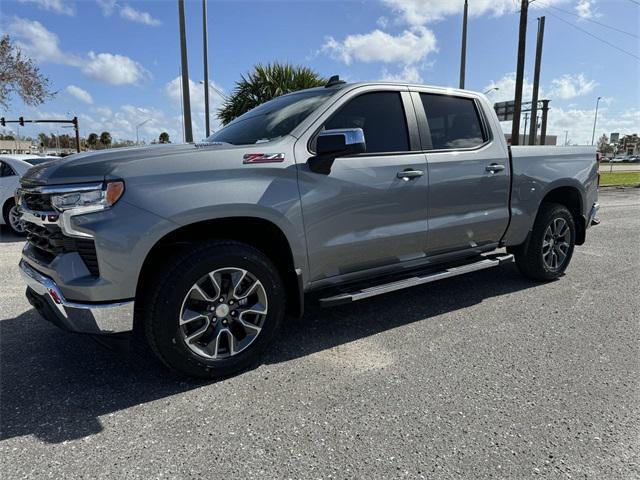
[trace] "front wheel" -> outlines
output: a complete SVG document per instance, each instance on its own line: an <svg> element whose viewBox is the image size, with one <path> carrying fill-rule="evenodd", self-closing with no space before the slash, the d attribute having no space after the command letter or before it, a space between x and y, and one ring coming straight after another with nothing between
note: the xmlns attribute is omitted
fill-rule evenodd
<svg viewBox="0 0 640 480"><path fill-rule="evenodd" d="M144 307L146 336L152 348L160 359L171 368L187 375L208 378L223 377L245 369L258 361L261 354L271 341L283 317L285 309L284 287L278 271L269 258L253 247L238 242L217 241L206 242L176 258L165 269Z"/></svg>
<svg viewBox="0 0 640 480"><path fill-rule="evenodd" d="M21 216L16 205L12 201L4 207L4 211L3 213L5 222L16 235L24 236L26 234L23 221L21 220Z"/></svg>
<svg viewBox="0 0 640 480"><path fill-rule="evenodd" d="M562 204L546 203L541 206L529 238L523 245L508 250L515 255L516 263L521 273L530 278L542 281L549 281L560 277L564 272L570 263L575 246L576 232L575 222L571 212Z"/></svg>

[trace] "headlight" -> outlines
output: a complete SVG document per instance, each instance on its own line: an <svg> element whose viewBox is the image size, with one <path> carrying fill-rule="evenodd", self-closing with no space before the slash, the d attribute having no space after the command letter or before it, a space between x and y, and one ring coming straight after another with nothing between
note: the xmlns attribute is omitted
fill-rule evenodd
<svg viewBox="0 0 640 480"><path fill-rule="evenodd" d="M86 190L52 195L51 200L53 207L60 211L63 211L72 209L95 210L95 211L109 208L117 202L124 192L124 181L112 181L106 183L102 188L98 188L91 190Z"/></svg>

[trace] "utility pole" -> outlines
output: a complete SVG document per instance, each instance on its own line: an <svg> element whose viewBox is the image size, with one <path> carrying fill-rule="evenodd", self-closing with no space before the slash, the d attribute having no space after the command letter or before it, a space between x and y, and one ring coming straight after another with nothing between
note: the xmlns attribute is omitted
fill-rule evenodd
<svg viewBox="0 0 640 480"><path fill-rule="evenodd" d="M546 145L546 136L547 122L549 106L549 100L541 100L542 104L542 119L541 126L540 145Z"/></svg>
<svg viewBox="0 0 640 480"><path fill-rule="evenodd" d="M517 60L514 112L512 124L511 141L511 145L519 145L520 118L521 112L522 94L523 88L524 70L526 43L527 16L528 12L529 0L521 0L521 5L519 29L519 36Z"/></svg>
<svg viewBox="0 0 640 480"><path fill-rule="evenodd" d="M537 43L536 50L535 65L533 85L531 117L533 119L537 118L537 108L540 77L540 72L544 33L545 17L541 15L538 19ZM528 145L535 145L537 134L537 127L536 122L531 122Z"/></svg>
<svg viewBox="0 0 640 480"><path fill-rule="evenodd" d="M193 138L191 117L189 79L187 54L184 0L178 0L179 14L180 39L181 57L182 90L183 90L183 112L185 136L186 143L193 142Z"/></svg>
<svg viewBox="0 0 640 480"><path fill-rule="evenodd" d="M594 145L595 132L596 128L597 119L598 115L598 111L599 101L600 101L602 97L598 97L597 99L595 113L593 129L591 144L592 145Z"/></svg>
<svg viewBox="0 0 640 480"><path fill-rule="evenodd" d="M567 146L568 140L568 130L565 130L565 137L564 146Z"/></svg>
<svg viewBox="0 0 640 480"><path fill-rule="evenodd" d="M529 114L528 112L524 114L525 119L523 132L523 140L525 145L527 144L526 139L527 126L529 118ZM532 118L533 120L533 117Z"/></svg>
<svg viewBox="0 0 640 480"><path fill-rule="evenodd" d="M205 123L206 137L209 137L210 133L209 94L209 83L208 60L208 42L207 19L207 0L202 0L203 20L203 48L204 82L204 91L205 113Z"/></svg>
<svg viewBox="0 0 640 480"><path fill-rule="evenodd" d="M464 90L465 86L465 79L466 57L467 30L468 10L468 0L465 0L464 5L462 37L461 54L460 69L459 88Z"/></svg>

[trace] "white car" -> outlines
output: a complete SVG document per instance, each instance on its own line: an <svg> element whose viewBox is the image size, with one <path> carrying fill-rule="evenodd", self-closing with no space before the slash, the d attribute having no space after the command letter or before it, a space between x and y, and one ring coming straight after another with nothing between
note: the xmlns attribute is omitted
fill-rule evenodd
<svg viewBox="0 0 640 480"><path fill-rule="evenodd" d="M26 171L34 165L51 161L59 160L61 157L33 155L35 154L17 154L13 155L0 155L0 205L2 208L0 218L0 225L7 224L13 232L20 235L24 235L24 227L20 219L20 215L15 205L14 194L19 185L19 180Z"/></svg>

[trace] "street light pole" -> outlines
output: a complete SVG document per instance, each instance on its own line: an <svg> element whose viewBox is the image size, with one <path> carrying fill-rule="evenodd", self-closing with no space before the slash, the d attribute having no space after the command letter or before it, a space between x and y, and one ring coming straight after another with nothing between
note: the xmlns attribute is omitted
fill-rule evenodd
<svg viewBox="0 0 640 480"><path fill-rule="evenodd" d="M139 145L139 127L143 126L145 124L151 120L149 119L147 119L142 122L136 125L136 145Z"/></svg>
<svg viewBox="0 0 640 480"><path fill-rule="evenodd" d="M599 101L600 101L602 97L599 96L597 99L595 112L593 129L592 136L591 145L594 145L595 133L597 121L598 111Z"/></svg>
<svg viewBox="0 0 640 480"><path fill-rule="evenodd" d="M210 133L209 94L209 83L208 60L208 44L207 21L207 5L206 7L207 0L202 0L203 20L203 48L204 82L204 92L205 114L205 123L206 137L209 137Z"/></svg>
<svg viewBox="0 0 640 480"><path fill-rule="evenodd" d="M499 87L493 87L489 89L482 93L485 95L486 95L491 92L495 90L496 91L500 90L499 89Z"/></svg>
<svg viewBox="0 0 640 480"><path fill-rule="evenodd" d="M564 146L567 146L568 140L568 130L565 130L565 139Z"/></svg>
<svg viewBox="0 0 640 480"><path fill-rule="evenodd" d="M185 141L189 143L193 142L192 126L191 115L189 81L186 38L186 34L184 0L178 0L179 18L180 41L181 61L181 68L183 101L183 119L185 134Z"/></svg>

